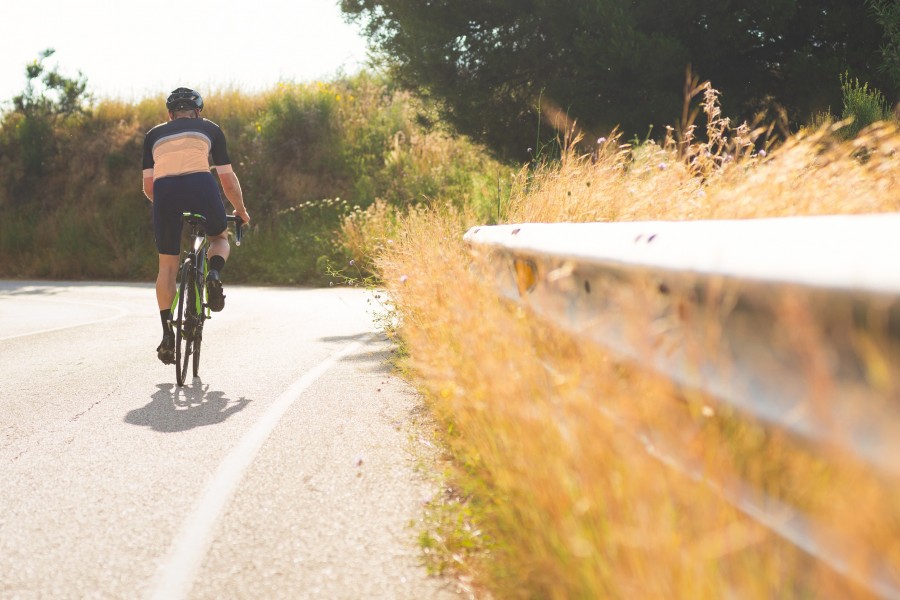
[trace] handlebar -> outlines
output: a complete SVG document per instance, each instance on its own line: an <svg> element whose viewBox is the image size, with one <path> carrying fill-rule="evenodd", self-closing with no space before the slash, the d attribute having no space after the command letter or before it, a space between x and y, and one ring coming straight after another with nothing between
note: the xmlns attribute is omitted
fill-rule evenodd
<svg viewBox="0 0 900 600"><path fill-rule="evenodd" d="M236 246L240 246L242 238L242 227L244 223L240 217L236 215L227 215L227 222L235 222L235 242Z"/></svg>

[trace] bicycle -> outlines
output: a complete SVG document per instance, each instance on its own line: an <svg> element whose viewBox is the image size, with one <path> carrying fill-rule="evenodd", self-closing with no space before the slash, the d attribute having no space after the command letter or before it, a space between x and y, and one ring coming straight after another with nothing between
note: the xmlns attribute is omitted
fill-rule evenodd
<svg viewBox="0 0 900 600"><path fill-rule="evenodd" d="M173 324L176 338L175 353L176 380L179 387L184 386L189 362L192 357L193 377L198 375L204 321L212 316L206 301L207 250L208 242L204 226L207 219L202 215L185 212L182 216L183 221L190 226L191 245L179 270L180 280L172 306ZM227 215L227 223L235 222L235 242L238 247L241 243L243 221L237 215Z"/></svg>

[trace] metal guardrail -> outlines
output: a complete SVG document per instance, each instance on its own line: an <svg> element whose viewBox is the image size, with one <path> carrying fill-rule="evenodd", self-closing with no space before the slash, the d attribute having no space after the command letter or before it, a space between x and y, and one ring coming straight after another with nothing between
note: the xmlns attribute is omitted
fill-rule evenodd
<svg viewBox="0 0 900 600"><path fill-rule="evenodd" d="M836 448L871 468L878 477L897 479L900 469L900 213L724 221L557 224L527 224L474 227L464 237L474 249L490 252L500 292L568 331L594 341L623 358L663 374L683 388L699 390L753 420L786 433L806 445ZM800 511L738 482L725 486L709 481L733 506L881 597L900 598L899 576L856 540L833 539L826 526L812 522ZM631 431L657 458L697 479L703 475L657 439L653 431ZM622 315L644 315L640 327L627 324Z"/></svg>

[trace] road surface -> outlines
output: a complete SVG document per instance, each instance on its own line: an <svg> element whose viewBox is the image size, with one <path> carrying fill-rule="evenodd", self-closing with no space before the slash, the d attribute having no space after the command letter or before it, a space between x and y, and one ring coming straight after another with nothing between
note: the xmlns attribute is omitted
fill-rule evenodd
<svg viewBox="0 0 900 600"><path fill-rule="evenodd" d="M154 351L161 334L152 286L144 284L79 284L0 281L0 598L330 598L459 598L457 583L426 576L415 540L424 502L435 489L421 465L433 460L421 429L419 400L385 365L391 348L373 328L368 294L362 290L226 287L226 309L206 323L200 377L181 389L174 385L174 367L159 364Z"/></svg>

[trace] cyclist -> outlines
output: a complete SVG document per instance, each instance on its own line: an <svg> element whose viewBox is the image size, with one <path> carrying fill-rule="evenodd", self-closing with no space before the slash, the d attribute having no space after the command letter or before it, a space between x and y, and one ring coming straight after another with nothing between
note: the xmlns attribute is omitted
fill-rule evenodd
<svg viewBox="0 0 900 600"><path fill-rule="evenodd" d="M226 196L234 208L234 213L245 222L250 221L243 199L242 190L227 153L225 136L219 126L199 115L204 107L203 98L193 89L179 87L170 94L166 102L169 121L153 128L146 134L143 151L143 191L153 206L154 233L159 256L159 269L156 285L156 293L163 330L163 338L157 350L158 359L167 365L174 362L175 337L171 324L171 306L176 293L176 279L179 263L183 211L200 214L206 218L206 232L209 239L208 259L207 294L210 309L217 312L223 309L225 296L222 288L221 273L230 251L226 230L226 213L218 187L210 169L210 158Z"/></svg>

